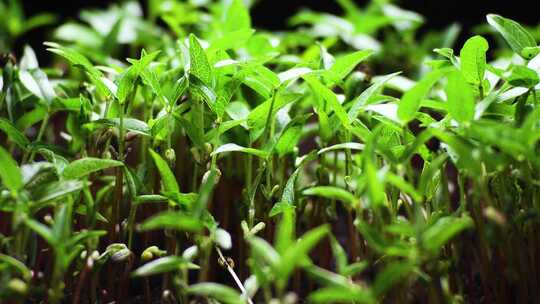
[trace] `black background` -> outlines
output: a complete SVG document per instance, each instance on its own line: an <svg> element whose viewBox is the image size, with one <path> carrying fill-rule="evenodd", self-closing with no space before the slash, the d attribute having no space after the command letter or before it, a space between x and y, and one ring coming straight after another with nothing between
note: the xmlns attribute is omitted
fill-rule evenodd
<svg viewBox="0 0 540 304"><path fill-rule="evenodd" d="M536 25L540 23L540 15L536 12L534 3L539 0L513 0L509 1L489 0L405 0L398 2L399 6L419 13L427 19L423 29L440 29L454 22L461 24L463 28L458 44L462 42L472 34L472 28L476 25L485 23L485 15L489 13L497 13L529 25ZM340 15L341 10L338 4L332 0L259 0L251 11L254 27L274 30L287 29L287 19L302 8L309 8L316 11L323 11ZM52 1L41 0L31 1L22 1L27 15L45 11L53 12L63 19L69 18L75 19L82 8L106 7L115 1L82 0ZM39 31L31 33L24 40L32 42L46 40L45 32ZM355 0L361 6L365 5L368 0Z"/></svg>
<svg viewBox="0 0 540 304"><path fill-rule="evenodd" d="M534 3L538 0L507 0L503 1L495 0L470 0L466 1L460 0L403 0L398 3L401 7L415 11L425 16L427 20L427 26L437 28L455 22L460 22L465 28L484 22L486 13L497 13L527 24L536 24L540 22L540 15L536 12ZM314 10L325 11L332 13L340 13L340 7L335 1L329 0L259 0L251 12L255 26L271 29L280 29L285 27L287 18L291 16L301 8L310 8ZM50 1L37 0L33 1L23 1L24 9L31 14L43 11L51 11L63 17L75 17L80 9L92 7L106 7L115 1L92 0ZM358 4L363 5L368 1L362 0L355 0Z"/></svg>

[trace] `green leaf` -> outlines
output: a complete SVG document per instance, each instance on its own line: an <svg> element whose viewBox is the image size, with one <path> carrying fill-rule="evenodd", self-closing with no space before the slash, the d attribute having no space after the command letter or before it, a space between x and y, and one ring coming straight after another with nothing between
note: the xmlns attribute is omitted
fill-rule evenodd
<svg viewBox="0 0 540 304"><path fill-rule="evenodd" d="M140 120L133 118L124 118L123 123L126 130L142 135L146 136L150 136L151 131L147 124ZM119 118L106 118L93 121L84 125L84 127L89 129L91 131L103 125L108 126L112 126L118 128L119 126Z"/></svg>
<svg viewBox="0 0 540 304"><path fill-rule="evenodd" d="M46 74L42 71L38 69L30 70L23 70L19 71L19 78L24 87L37 97L48 102L50 104L56 96L56 94Z"/></svg>
<svg viewBox="0 0 540 304"><path fill-rule="evenodd" d="M360 287L353 285L346 288L342 287L330 287L322 288L310 293L309 298L309 303L319 303L323 304L336 303L376 303L376 301L368 290L361 289Z"/></svg>
<svg viewBox="0 0 540 304"><path fill-rule="evenodd" d="M308 188L303 191L302 194L307 195L323 197L329 199L334 199L339 200L353 207L357 205L359 201L355 196L348 191L344 189L338 187L332 186L316 186L314 187Z"/></svg>
<svg viewBox="0 0 540 304"><path fill-rule="evenodd" d="M460 52L461 64L461 70L467 82L478 86L482 84L484 77L486 66L486 53L489 48L488 42L481 36L474 36L466 41L463 47Z"/></svg>
<svg viewBox="0 0 540 304"><path fill-rule="evenodd" d="M57 18L54 14L48 13L40 13L35 15L34 15L25 20L24 24L22 26L22 30L20 34L27 32L33 29L47 25L52 24L57 20Z"/></svg>
<svg viewBox="0 0 540 304"><path fill-rule="evenodd" d="M403 280L414 268L413 264L410 262L393 262L386 266L383 271L378 274L374 281L373 291L376 296L381 296L393 286Z"/></svg>
<svg viewBox="0 0 540 304"><path fill-rule="evenodd" d="M351 287L351 283L348 278L344 276L330 271L315 265L310 265L303 268L308 274L311 277L322 285L327 285L339 287L349 288Z"/></svg>
<svg viewBox="0 0 540 304"><path fill-rule="evenodd" d="M360 143L352 142L346 142L348 143L343 143L330 146L319 150L317 154L321 155L325 153L337 150L347 149L348 150L358 150L360 151L364 149L365 145Z"/></svg>
<svg viewBox="0 0 540 304"><path fill-rule="evenodd" d="M242 83L249 87L266 99L270 99L274 93L276 88L281 84L279 76L269 69L265 67L261 64L249 64L251 65L244 66L240 73L235 76L242 81Z"/></svg>
<svg viewBox="0 0 540 304"><path fill-rule="evenodd" d="M321 239L328 234L330 230L327 225L324 225L313 229L307 232L293 245L282 255L281 261L278 268L280 280L280 284L286 284L287 281L294 268L299 265L300 262L304 260L306 256Z"/></svg>
<svg viewBox="0 0 540 304"><path fill-rule="evenodd" d="M188 89L189 83L188 77L184 75L174 82L173 82L171 86L166 88L163 93L166 97L168 101L168 103L171 107L176 105L176 104L179 99L186 91Z"/></svg>
<svg viewBox="0 0 540 304"><path fill-rule="evenodd" d="M2 254L0 252L0 262L3 264L8 264L14 268L18 270L19 273L21 274L25 281L30 281L32 277L32 273L31 273L30 269L27 268L25 264L15 258L8 255Z"/></svg>
<svg viewBox="0 0 540 304"><path fill-rule="evenodd" d="M195 216L199 216L210 215L206 212L208 212L207 207L210 200L215 187L219 180L221 173L218 169L214 168L210 168L210 170L206 171L204 175L205 175L201 185L199 188L198 195L197 199L194 205L193 212ZM213 218L210 216L206 216L206 220L209 220L213 223ZM206 221L205 224L210 222Z"/></svg>
<svg viewBox="0 0 540 304"><path fill-rule="evenodd" d="M31 229L38 234L49 244L53 246L57 244L56 239L51 229L47 226L39 222L32 219L25 219L25 224Z"/></svg>
<svg viewBox="0 0 540 304"><path fill-rule="evenodd" d="M294 208L295 198L295 190L296 180L300 172L300 168L297 168L291 175L288 179L282 193L281 200L273 206L269 214L272 217L285 211Z"/></svg>
<svg viewBox="0 0 540 304"><path fill-rule="evenodd" d="M351 102L351 108L349 109L348 116L350 121L354 121L357 117L361 108L362 107L368 104L369 99L375 95L382 88L383 88L386 83L394 77L400 74L402 72L397 72L388 75L382 76L375 81L370 87L363 91L361 95L360 95Z"/></svg>
<svg viewBox="0 0 540 304"><path fill-rule="evenodd" d="M410 250L407 248L403 248L403 246L399 246L399 243L393 246L390 242L386 240L384 231L381 231L369 223L362 221L356 221L355 224L358 230L362 235L369 246L371 248L376 252L383 254L386 254L394 256L408 257L410 254Z"/></svg>
<svg viewBox="0 0 540 304"><path fill-rule="evenodd" d="M0 175L2 182L6 187L12 191L16 191L20 190L23 186L23 182L22 175L16 163L10 155L4 148L0 146Z"/></svg>
<svg viewBox="0 0 540 304"><path fill-rule="evenodd" d="M209 63L204 50L200 44L196 36L190 33L189 40L190 68L190 73L195 76L205 84L208 85L212 82L211 67Z"/></svg>
<svg viewBox="0 0 540 304"><path fill-rule="evenodd" d="M96 76L100 76L103 74L99 70L92 65L92 64L85 56L71 48L64 47L57 43L51 42L45 42L44 44L50 48L46 49L51 52L59 55L63 57L69 61L72 65L81 67L87 72Z"/></svg>
<svg viewBox="0 0 540 304"><path fill-rule="evenodd" d="M195 107L190 111L191 121L175 113L173 114L175 119L177 120L186 133L189 138L194 144L194 145L198 147L202 147L205 142L203 134L202 126L197 126L192 122L198 122L197 117L200 117L199 107ZM165 126L166 118L164 117L162 121ZM158 125L154 124L154 127Z"/></svg>
<svg viewBox="0 0 540 304"><path fill-rule="evenodd" d="M221 146L214 150L211 155L222 154L220 153L231 152L241 152L254 155L258 157L265 158L269 157L268 156L268 152L252 148L249 148L243 147L233 143L229 143Z"/></svg>
<svg viewBox="0 0 540 304"><path fill-rule="evenodd" d="M276 95L262 103L250 112L247 119L248 127L250 128L259 129L265 126L268 118L273 119L278 111L286 105L292 102L294 102L300 98L300 94L284 94L276 93ZM269 117L269 113L272 108L272 111Z"/></svg>
<svg viewBox="0 0 540 304"><path fill-rule="evenodd" d="M294 80L301 77L306 74L313 72L313 70L309 68L305 67L295 67L280 73L278 75L279 78L281 83L284 83L288 81Z"/></svg>
<svg viewBox="0 0 540 304"><path fill-rule="evenodd" d="M439 79L449 70L443 69L439 69L431 72L427 74L413 87L404 94L399 103L398 112L398 117L404 124L415 118L416 114L420 107L421 102L435 83L439 81Z"/></svg>
<svg viewBox="0 0 540 304"><path fill-rule="evenodd" d="M346 129L350 129L350 123L349 118L342 106L339 102L337 97L335 93L325 86L318 80L312 76L308 75L303 75L304 79L308 82L314 93L324 100L328 102L330 109L333 110L336 115ZM323 107L321 110L326 112L326 107Z"/></svg>
<svg viewBox="0 0 540 304"><path fill-rule="evenodd" d="M102 38L99 33L94 30L90 27L86 26L73 22L68 22L61 25L55 29L54 34L54 38L60 40L65 41L76 42L80 43L84 45L98 45L102 42Z"/></svg>
<svg viewBox="0 0 540 304"><path fill-rule="evenodd" d="M255 236L251 236L246 240L249 242L252 256L260 260L265 262L271 266L277 265L281 259L279 254L265 239Z"/></svg>
<svg viewBox="0 0 540 304"><path fill-rule="evenodd" d="M537 46L533 47L524 47L521 53L522 57L523 57L526 59L532 59L538 55L539 53L540 55L540 46Z"/></svg>
<svg viewBox="0 0 540 304"><path fill-rule="evenodd" d="M521 56L525 56L522 52L525 48L530 47L536 47L537 45L535 40L533 36L518 23L516 21L494 14L488 14L486 17L489 24L499 32L503 37L509 45L513 51Z"/></svg>
<svg viewBox="0 0 540 304"><path fill-rule="evenodd" d="M195 203L198 198L198 193L182 193L176 192L168 193L170 192L166 192L162 194L167 198L176 203L187 207L191 206Z"/></svg>
<svg viewBox="0 0 540 304"><path fill-rule="evenodd" d="M117 94L116 94L118 101L122 104L125 102L129 94L134 90L137 77L135 70L132 65L122 73L119 77L117 90Z"/></svg>
<svg viewBox="0 0 540 304"><path fill-rule="evenodd" d="M223 285L215 283L205 282L191 285L187 288L187 292L190 294L213 298L221 302L228 304L244 304L245 302L238 292L230 287Z"/></svg>
<svg viewBox="0 0 540 304"><path fill-rule="evenodd" d="M473 220L469 216L463 215L465 216L459 217L449 216L440 218L432 225L422 233L422 244L424 248L435 253L451 239L463 231L470 228L474 226Z"/></svg>
<svg viewBox="0 0 540 304"><path fill-rule="evenodd" d="M244 0L232 0L226 10L225 15L224 28L222 29L226 32L231 32L240 30L251 29L251 21L249 11L244 4Z"/></svg>
<svg viewBox="0 0 540 304"><path fill-rule="evenodd" d="M67 165L62 173L63 177L66 179L79 179L94 172L114 167L122 166L124 164L119 161L108 159L103 159L89 157L76 160Z"/></svg>
<svg viewBox="0 0 540 304"><path fill-rule="evenodd" d="M34 202L35 206L40 207L44 204L58 199L63 197L71 193L78 191L82 189L84 185L82 181L70 180L64 181L58 181L47 184L37 189L32 194L32 198Z"/></svg>
<svg viewBox="0 0 540 304"><path fill-rule="evenodd" d="M327 49L323 44L319 43L318 43L320 55L320 67L326 70L329 70L335 62L335 60L334 56L329 53ZM342 59L342 62L341 60L343 66L344 63ZM328 71L327 74L331 74ZM332 75L336 77L338 76L336 75Z"/></svg>
<svg viewBox="0 0 540 304"><path fill-rule="evenodd" d="M537 72L527 67L518 65L512 67L510 71L506 72L503 76L508 83L514 86L519 87L534 88L540 81L539 76Z"/></svg>
<svg viewBox="0 0 540 304"><path fill-rule="evenodd" d="M446 88L447 101L449 114L456 120L461 123L470 121L474 118L475 108L474 92L471 87L466 81L466 80L458 70L448 75L448 82Z"/></svg>
<svg viewBox="0 0 540 304"><path fill-rule="evenodd" d="M215 91L211 87L200 80L196 77L190 76L189 81L189 86L190 92L198 97L203 99L214 112L216 112L215 104L217 97Z"/></svg>
<svg viewBox="0 0 540 304"><path fill-rule="evenodd" d="M131 275L134 277L143 277L171 272L178 271L182 269L197 269L199 267L193 264L181 257L177 256L166 256L147 263L140 267L135 270Z"/></svg>
<svg viewBox="0 0 540 304"><path fill-rule="evenodd" d="M283 201L279 201L273 205L271 211L270 209L269 216L272 217L273 217L284 212L289 211L295 209L295 206L289 203Z"/></svg>
<svg viewBox="0 0 540 304"><path fill-rule="evenodd" d="M223 36L216 39L211 43L208 49L209 53L213 51L222 50L235 49L244 46L251 37L256 30L246 28L226 33Z"/></svg>
<svg viewBox="0 0 540 304"><path fill-rule="evenodd" d="M0 118L0 130L1 130L7 135L8 139L12 141L18 145L21 149L27 149L30 142L23 133L16 128L11 122L3 118Z"/></svg>
<svg viewBox="0 0 540 304"><path fill-rule="evenodd" d="M150 63L152 63L160 52L161 51L157 51L147 54L144 50L141 52L141 56L139 60L129 59L128 60L132 65L122 73L120 77L118 82L117 97L120 103L124 103L126 99L132 92L135 87L136 82L141 74Z"/></svg>
<svg viewBox="0 0 540 304"><path fill-rule="evenodd" d="M24 47L23 55L21 59L19 64L19 68L22 70L30 70L37 69L39 68L39 64L37 58L37 57L34 51L30 46L26 45Z"/></svg>
<svg viewBox="0 0 540 304"><path fill-rule="evenodd" d="M336 265L336 270L339 274L343 275L343 270L347 267L348 263L348 257L346 252L337 239L332 234L330 237L330 244L335 261Z"/></svg>
<svg viewBox="0 0 540 304"><path fill-rule="evenodd" d="M113 94L111 90L104 81L103 74L95 67L92 64L85 56L73 49L62 46L60 44L52 42L45 42L44 44L48 46L47 50L63 57L70 62L73 66L81 68L85 71L92 82L96 87L101 94L105 96L109 96Z"/></svg>
<svg viewBox="0 0 540 304"><path fill-rule="evenodd" d="M68 238L71 233L72 221L71 223L72 215L72 202L66 202L68 203L61 204L59 209L56 213L54 218L54 222L52 225L52 232L54 236L58 241L63 243L67 241Z"/></svg>
<svg viewBox="0 0 540 304"><path fill-rule="evenodd" d="M161 229L170 229L182 231L196 232L201 230L203 228L203 224L196 218L179 212L171 211L165 211L167 212L162 212L146 220L140 227L141 231L145 231Z"/></svg>
<svg viewBox="0 0 540 304"><path fill-rule="evenodd" d="M368 261L360 261L362 262L358 262L352 263L344 267L342 275L347 276L354 276L360 273L366 269L369 265Z"/></svg>
<svg viewBox="0 0 540 304"><path fill-rule="evenodd" d="M303 134L302 131L306 122L312 114L304 114L306 115L301 115L294 118L288 123L280 135L278 140L275 146L275 149L280 157L288 153L292 152L297 145L300 139Z"/></svg>
<svg viewBox="0 0 540 304"><path fill-rule="evenodd" d="M433 51L438 54L448 59L452 65L456 67L456 68L460 68L460 62L459 58L454 55L454 50L450 48L435 48Z"/></svg>
<svg viewBox="0 0 540 304"><path fill-rule="evenodd" d="M443 148L447 150L451 158L456 165L462 170L467 170L471 174L479 175L481 171L481 164L478 160L480 156L475 152L478 152L470 142L462 138L442 131L438 129L432 129L432 133L440 139L440 141L444 143Z"/></svg>
<svg viewBox="0 0 540 304"><path fill-rule="evenodd" d="M370 203L373 206L380 206L384 203L385 197L385 187L383 182L379 177L378 171L374 161L373 142L374 139L372 139L364 153L365 157L363 166L364 168L364 175L366 180L367 186L367 190ZM375 134L372 134L373 138L376 138Z"/></svg>
<svg viewBox="0 0 540 304"><path fill-rule="evenodd" d="M371 55L373 54L373 50L362 50L337 58L333 64L327 71L328 76L335 81L340 81L346 77L359 63L363 61Z"/></svg>
<svg viewBox="0 0 540 304"><path fill-rule="evenodd" d="M402 177L391 172L387 172L385 175L385 179L388 183L393 185L401 190L402 192L407 194L411 196L411 197L414 201L418 202L422 200L422 194L418 193L416 189Z"/></svg>
<svg viewBox="0 0 540 304"><path fill-rule="evenodd" d="M287 209L282 213L282 217L276 230L275 244L275 248L280 255L284 254L289 248L292 244L295 236L295 216L294 209Z"/></svg>
<svg viewBox="0 0 540 304"><path fill-rule="evenodd" d="M166 161L157 153L149 148L149 151L160 174L161 178L162 185L165 192L172 192L176 193L180 192L180 189L173 173L169 167Z"/></svg>
<svg viewBox="0 0 540 304"><path fill-rule="evenodd" d="M99 237L107 234L107 231L103 230L95 230L87 231L89 230L84 230L82 231L77 233L72 236L66 244L66 247L70 248L71 247L81 243L89 239L93 238L97 238Z"/></svg>
<svg viewBox="0 0 540 304"><path fill-rule="evenodd" d="M29 128L33 125L43 120L44 118L48 113L47 109L43 106L44 107L37 107L32 110L28 111L16 120L15 125L19 130L25 130Z"/></svg>

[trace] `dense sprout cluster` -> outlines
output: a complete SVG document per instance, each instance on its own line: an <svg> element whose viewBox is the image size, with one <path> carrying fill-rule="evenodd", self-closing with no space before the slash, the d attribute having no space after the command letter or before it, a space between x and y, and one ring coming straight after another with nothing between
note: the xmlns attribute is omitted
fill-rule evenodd
<svg viewBox="0 0 540 304"><path fill-rule="evenodd" d="M487 25L461 46L454 45L461 29L455 24L442 31L418 34L425 18L385 0L374 0L362 8L347 0L339 0L343 16L303 10L290 19L290 31L272 32L252 28L249 10L251 0L148 1L144 11L138 2L125 1L102 10L82 10L78 18L63 23L48 13L27 18L17 1L1 1L0 50L0 302L27 303L291 303L527 303L539 298L540 209L540 108L538 104L540 52L534 32L500 15L487 15ZM38 49L15 47L29 29L54 23L51 39ZM47 67L38 64L49 56L54 59Z"/></svg>

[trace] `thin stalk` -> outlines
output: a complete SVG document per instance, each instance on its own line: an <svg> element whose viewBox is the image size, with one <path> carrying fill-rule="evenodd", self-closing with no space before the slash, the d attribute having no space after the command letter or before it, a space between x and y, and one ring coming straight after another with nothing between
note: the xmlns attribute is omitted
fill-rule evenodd
<svg viewBox="0 0 540 304"><path fill-rule="evenodd" d="M205 236L200 237L201 241L200 241L198 246L200 249L200 259L199 257L201 268L199 272L198 280L200 283L205 282L208 280L208 272L210 268L211 243L210 242Z"/></svg>
<svg viewBox="0 0 540 304"><path fill-rule="evenodd" d="M118 133L119 139L118 148L118 156L120 161L124 160L125 140L124 119L124 104L120 104L119 121L119 125L118 129L119 135Z"/></svg>
<svg viewBox="0 0 540 304"><path fill-rule="evenodd" d="M83 188L83 192L84 198L86 202L87 214L87 224L89 229L93 229L95 225L96 215L96 205L89 188L89 183L85 181Z"/></svg>
<svg viewBox="0 0 540 304"><path fill-rule="evenodd" d="M163 230L166 238L166 247L168 252L176 252L177 244L174 230ZM172 148L172 134L173 130L171 122L173 118L171 112L171 107L167 107L167 130L168 128L167 137L167 151ZM162 290L167 290L170 282L170 274L165 274L163 278L162 285ZM174 160L167 159L168 166L174 173L176 158L172 159ZM172 206L168 205L166 210L173 210ZM130 219L134 224L134 214ZM130 228L130 235L132 231ZM131 234L130 236L130 242L131 240Z"/></svg>
<svg viewBox="0 0 540 304"><path fill-rule="evenodd" d="M251 230L254 224L254 218L255 212L253 204L251 202L250 194L252 191L252 178L253 180L252 174L253 170L252 157L249 153L249 155L247 155L247 162L245 162L246 168L245 167L246 173L245 186L248 202L248 226Z"/></svg>
<svg viewBox="0 0 540 304"><path fill-rule="evenodd" d="M253 303L242 283L231 266L218 247L215 247L216 251L218 254L221 261L226 267L228 271L237 285L245 299L247 300L248 304L253 304Z"/></svg>
<svg viewBox="0 0 540 304"><path fill-rule="evenodd" d="M274 131L274 124L272 119L272 115L276 97L277 94L275 90L274 90L268 114L266 120L264 132L265 136L262 137L268 136L269 141L273 135Z"/></svg>
<svg viewBox="0 0 540 304"><path fill-rule="evenodd" d="M123 200L123 168L116 168L115 194L114 199L112 206L112 215L110 231L112 240L115 241L117 238L117 233L116 228L118 224L119 220L119 209L120 205ZM118 155L117 157L119 161L124 161L124 144L125 139L124 128L124 105L120 104L118 133Z"/></svg>
<svg viewBox="0 0 540 304"><path fill-rule="evenodd" d="M91 269L93 265L93 261L92 257L88 257L81 273L79 276L78 283L77 282L75 293L73 299L73 304L81 303L80 302L80 294L88 273Z"/></svg>
<svg viewBox="0 0 540 304"><path fill-rule="evenodd" d="M41 122L41 123L36 140L38 143L42 139L44 134L50 117L48 113L47 113ZM26 160L28 156L29 150L28 150L23 158L23 162L27 162L29 163L33 161L35 157L35 151L32 151L27 161L24 160Z"/></svg>
<svg viewBox="0 0 540 304"><path fill-rule="evenodd" d="M143 282L144 288L143 286L144 292L144 296L145 302L146 304L150 304L152 302L151 299L151 292L149 280L146 276L143 280Z"/></svg>
<svg viewBox="0 0 540 304"><path fill-rule="evenodd" d="M277 94L277 90L274 90L268 114L266 119L264 135L265 133L267 140L268 144L271 142L274 135L275 130L275 126L273 118L273 111ZM266 175L266 183L267 191L271 191L272 187L272 183L273 161L273 155L270 155L266 161L267 162Z"/></svg>
<svg viewBox="0 0 540 304"><path fill-rule="evenodd" d="M130 208L128 218L128 248L132 248L132 243L133 237L134 227L136 216L136 212L137 206L132 203L132 205Z"/></svg>

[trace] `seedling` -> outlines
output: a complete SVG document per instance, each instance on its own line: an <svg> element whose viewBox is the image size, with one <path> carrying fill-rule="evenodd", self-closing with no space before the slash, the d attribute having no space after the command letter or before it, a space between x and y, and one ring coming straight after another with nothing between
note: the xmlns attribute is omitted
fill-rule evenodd
<svg viewBox="0 0 540 304"><path fill-rule="evenodd" d="M138 2L130 1L101 10L82 10L79 20L59 23L41 49L12 49L25 31L52 22L52 15L38 15L26 21L17 1L0 1L0 14L7 22L0 29L0 49L11 54L1 58L0 91L0 302L13 303L141 303L380 303L529 302L540 297L538 263L540 212L539 107L537 97L540 80L540 51L534 31L500 15L487 15L488 30L456 46L457 26L426 35L418 31L425 19L385 1L372 1L362 8L347 0L338 1L344 12L342 16L303 10L290 19L291 29L277 33L253 28L246 0L212 2L149 1L144 15ZM39 66L42 56L54 58L50 66Z"/></svg>

